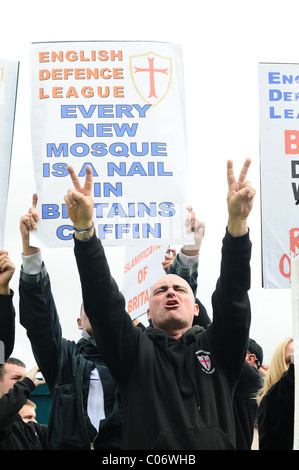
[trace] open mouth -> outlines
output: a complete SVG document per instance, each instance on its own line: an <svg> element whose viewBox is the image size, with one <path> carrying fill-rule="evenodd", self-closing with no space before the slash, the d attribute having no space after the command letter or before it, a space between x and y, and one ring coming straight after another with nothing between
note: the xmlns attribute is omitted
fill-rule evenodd
<svg viewBox="0 0 299 470"><path fill-rule="evenodd" d="M171 299L172 300L167 300L167 302L165 304L165 308L172 308L177 307L179 306L179 302L177 300Z"/></svg>

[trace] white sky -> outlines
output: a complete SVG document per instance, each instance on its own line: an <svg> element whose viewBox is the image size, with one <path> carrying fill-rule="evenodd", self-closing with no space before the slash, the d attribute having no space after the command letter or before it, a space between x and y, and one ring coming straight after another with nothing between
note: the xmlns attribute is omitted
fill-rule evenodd
<svg viewBox="0 0 299 470"><path fill-rule="evenodd" d="M269 362L276 345L292 333L291 290L262 290L261 283L260 196L259 165L258 62L286 62L299 63L298 34L299 5L297 1L255 0L250 1L218 0L211 2L196 0L181 1L173 0L152 0L146 3L139 0L84 1L54 0L48 3L32 0L25 2L12 0L1 6L0 35L0 58L20 61L20 71L7 217L5 245L17 268L12 284L15 294L15 304L18 311L18 282L21 259L21 245L19 233L19 219L30 207L32 194L35 189L31 153L30 128L30 85L29 48L31 42L81 40L149 40L179 43L183 45L189 161L189 201L194 207L198 216L206 222L206 234L201 251L198 295L211 314L210 300L219 272L221 243L227 221L226 202L226 161L233 158L237 173L246 157L253 158L249 177L258 191L254 209L249 220L253 244L251 301L252 305L252 319L251 336L263 346L265 360ZM51 277L53 290L65 337L72 339L79 339L76 321L81 300L78 277L72 249L44 250L44 259ZM22 327L18 326L14 355L24 360L29 368L34 364L29 343ZM113 273L121 288L122 281L123 253L121 248L109 248L107 251Z"/></svg>

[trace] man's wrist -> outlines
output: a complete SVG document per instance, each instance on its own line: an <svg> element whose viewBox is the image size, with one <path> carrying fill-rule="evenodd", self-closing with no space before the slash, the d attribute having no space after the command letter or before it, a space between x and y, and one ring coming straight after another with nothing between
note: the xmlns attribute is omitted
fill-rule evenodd
<svg viewBox="0 0 299 470"><path fill-rule="evenodd" d="M198 256L199 254L199 248L195 248L190 245L184 245L181 250L181 252L187 256Z"/></svg>
<svg viewBox="0 0 299 470"><path fill-rule="evenodd" d="M94 233L94 231L91 232L83 234L74 233L76 234L74 235L77 240L82 241L88 241L93 237Z"/></svg>
<svg viewBox="0 0 299 470"><path fill-rule="evenodd" d="M229 218L228 221L227 228L230 235L234 237L240 237L244 235L248 232L247 219L248 218L243 219L239 218L235 219Z"/></svg>
<svg viewBox="0 0 299 470"><path fill-rule="evenodd" d="M36 247L25 247L23 246L22 254L25 256L31 256L36 254L40 252L40 248Z"/></svg>
<svg viewBox="0 0 299 470"><path fill-rule="evenodd" d="M0 295L9 295L10 293L10 287L8 286L0 286Z"/></svg>
<svg viewBox="0 0 299 470"><path fill-rule="evenodd" d="M75 226L73 226L74 231L79 234L85 234L93 231L94 227L94 223L92 222L88 224L83 228ZM88 228L85 227L88 226Z"/></svg>
<svg viewBox="0 0 299 470"><path fill-rule="evenodd" d="M74 233L74 237L79 240L81 241L85 241L91 239L95 232L95 229L93 219L89 221L79 221L75 224L73 225Z"/></svg>

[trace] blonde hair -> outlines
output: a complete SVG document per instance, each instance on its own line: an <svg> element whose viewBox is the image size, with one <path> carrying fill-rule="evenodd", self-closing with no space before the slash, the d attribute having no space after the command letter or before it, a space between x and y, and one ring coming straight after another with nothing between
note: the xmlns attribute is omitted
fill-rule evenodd
<svg viewBox="0 0 299 470"><path fill-rule="evenodd" d="M35 410L36 408L36 403L35 403L32 401L28 399L27 400L27 401L25 405L32 406Z"/></svg>
<svg viewBox="0 0 299 470"><path fill-rule="evenodd" d="M259 405L264 396L273 385L280 379L282 375L288 368L288 364L286 363L285 356L286 349L289 344L293 342L293 338L289 338L284 341L278 345L273 354L268 371L267 371L263 386L257 394L256 398Z"/></svg>

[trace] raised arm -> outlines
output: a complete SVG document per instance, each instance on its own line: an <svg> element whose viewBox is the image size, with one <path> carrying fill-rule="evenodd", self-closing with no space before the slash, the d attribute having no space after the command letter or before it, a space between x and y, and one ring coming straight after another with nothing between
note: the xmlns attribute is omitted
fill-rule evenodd
<svg viewBox="0 0 299 470"><path fill-rule="evenodd" d="M20 222L20 229L23 249L22 264L20 275L19 291L20 297L19 301L20 321L21 325L26 329L36 361L46 379L50 389L55 385L55 376L60 372L57 366L62 349L61 345L63 341L60 323L51 289L50 279L45 266L43 263L39 247L34 247L29 244L30 232L37 229L37 225L39 218L36 208L37 196L35 193L33 197L32 205L27 214L21 217Z"/></svg>
<svg viewBox="0 0 299 470"><path fill-rule="evenodd" d="M36 375L39 370L37 366L34 366L27 374L25 378L22 380L15 382L11 389L0 397L0 440L3 440L8 437L11 432L16 419L19 412L26 402L28 398L35 389L36 387L45 383L46 381L37 379Z"/></svg>
<svg viewBox="0 0 299 470"><path fill-rule="evenodd" d="M228 214L228 231L232 236L237 237L246 234L248 230L247 219L253 207L253 200L256 193L255 189L253 189L250 182L246 180L247 175L251 162L250 158L246 160L241 170L238 180L235 177L233 167L233 163L230 159L227 163L227 172L228 192L227 196Z"/></svg>
<svg viewBox="0 0 299 470"><path fill-rule="evenodd" d="M14 348L15 332L15 310L13 304L13 292L10 288L10 282L15 271L15 267L9 257L8 252L4 250L0 250L0 340L2 343L0 346L0 364L6 360L11 354Z"/></svg>
<svg viewBox="0 0 299 470"><path fill-rule="evenodd" d="M219 352L219 356L232 380L235 380L243 366L247 350L247 346L251 317L250 304L248 294L250 287L250 267L251 245L247 223L247 220L253 206L253 200L256 192L246 180L247 174L251 161L247 159L243 166L238 180L235 179L232 162L228 160L227 167L228 192L227 196L228 212L228 219L227 232L223 240L220 276L212 297L213 311L213 325L212 330L217 337L216 341Z"/></svg>
<svg viewBox="0 0 299 470"><path fill-rule="evenodd" d="M141 333L141 329L133 327L130 316L125 310L125 300L111 274L102 243L96 236L93 226L93 212L94 204L92 194L92 178L91 169L87 167L84 185L80 183L72 167L67 167L75 189L68 190L65 201L68 214L74 226L75 234L75 253L81 284L85 311L90 321L97 344L111 372L120 384L127 373L128 368L132 366L132 359L134 355L134 346L137 336Z"/></svg>

